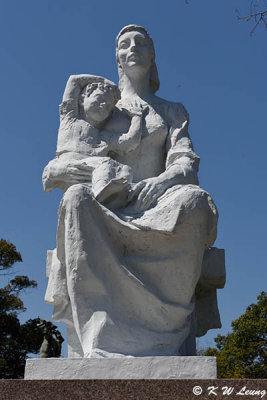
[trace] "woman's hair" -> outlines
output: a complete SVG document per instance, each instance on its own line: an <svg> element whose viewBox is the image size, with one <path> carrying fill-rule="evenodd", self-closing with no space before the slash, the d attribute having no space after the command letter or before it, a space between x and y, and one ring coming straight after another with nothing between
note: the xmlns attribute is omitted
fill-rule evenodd
<svg viewBox="0 0 267 400"><path fill-rule="evenodd" d="M119 39L124 33L134 31L140 31L145 34L148 40L152 50L153 56L152 65L150 69L150 87L153 93L155 93L159 88L160 84L157 67L155 61L155 52L154 45L153 41L148 33L144 27L132 24L124 27L119 33L116 38L116 59L118 67L119 79L119 86L120 90L122 90L124 85L123 79L124 75L122 69L122 68L119 62L118 51L118 45Z"/></svg>

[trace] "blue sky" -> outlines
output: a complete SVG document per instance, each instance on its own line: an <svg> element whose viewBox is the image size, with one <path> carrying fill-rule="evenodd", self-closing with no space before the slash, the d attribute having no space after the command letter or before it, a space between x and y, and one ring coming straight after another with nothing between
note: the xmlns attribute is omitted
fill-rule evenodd
<svg viewBox="0 0 267 400"><path fill-rule="evenodd" d="M46 250L56 247L57 212L62 193L57 189L48 195L43 192L41 181L42 170L55 153L59 120L58 108L69 74L87 73L101 75L118 82L115 58L115 36L124 25L134 23L146 26L154 41L161 86L158 95L169 100L183 102L189 112L191 122L190 133L195 149L201 159L199 176L201 186L211 193L217 205L220 216L216 246L226 250L227 282L225 289L219 291L218 297L223 327L220 331L212 331L200 341L200 346L213 345L213 336L230 331L232 320L240 316L266 286L267 279L266 266L266 200L267 72L266 31L260 25L252 37L248 34L252 26L248 23L237 21L234 10L238 7L244 15L249 9L249 0L190 0L188 5L182 0L113 1L69 0L0 0L0 30L1 52L0 75L1 154L0 161L1 181L0 236L13 242L22 254L24 262L15 267L17 274L25 274L38 282L38 289L27 293L23 298L28 309L21 317L22 321L39 316L51 320L52 309L43 301L46 285L45 268Z"/></svg>

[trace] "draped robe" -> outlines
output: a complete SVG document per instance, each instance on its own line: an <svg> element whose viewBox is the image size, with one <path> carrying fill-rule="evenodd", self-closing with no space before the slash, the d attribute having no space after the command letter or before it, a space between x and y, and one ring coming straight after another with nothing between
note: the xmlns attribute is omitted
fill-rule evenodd
<svg viewBox="0 0 267 400"><path fill-rule="evenodd" d="M48 261L49 281L45 300L54 306L54 320L67 322L68 329L69 356L82 357L101 357L187 355L186 344L194 332L194 292L200 276L204 251L212 245L216 237L217 215L216 208L209 194L198 186L197 174L199 159L195 153L187 131L188 116L182 105L163 101L150 108L140 148L117 160L135 169L134 181L156 176L175 165L191 167L192 174L184 176L181 182L170 187L145 211L136 213L131 205L113 210L97 201L93 194L91 182L78 183L70 186L65 192L60 206L59 215L56 252L50 253ZM149 148L153 153L153 146L158 150L157 172L152 172L148 161L146 172L139 170L135 160L145 158ZM60 164L60 157L51 162ZM45 176L49 178L49 164Z"/></svg>

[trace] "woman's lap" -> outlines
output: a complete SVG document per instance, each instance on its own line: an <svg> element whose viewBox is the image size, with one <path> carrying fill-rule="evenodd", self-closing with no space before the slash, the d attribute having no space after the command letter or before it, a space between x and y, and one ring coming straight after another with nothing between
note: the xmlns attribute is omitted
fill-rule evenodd
<svg viewBox="0 0 267 400"><path fill-rule="evenodd" d="M195 186L173 188L160 198L154 209L147 211L149 217L156 218L163 209L161 217L173 211L172 208L177 207L178 213L173 213L172 218L176 219L172 230L157 230L152 227L138 227L138 217L128 223L99 203L93 198L89 185L79 184L73 186L66 191L60 208L59 229L62 235L64 230L65 243L58 244L58 253L61 257L61 261L66 267L69 295L74 315L74 324L77 331L85 331L84 327L96 320L95 314L101 309L104 313L100 324L106 327L102 333L102 348L107 350L105 335L118 337L118 330L125 333L120 339L121 343L131 342L133 355L141 354L146 355L153 354L153 346L158 346L161 332L165 344L162 348L162 355L169 354L173 351L175 341L181 345L188 330L184 325L193 309L192 298L200 273L208 228L203 222L211 211L207 193ZM134 336L128 332L131 324L135 325L136 337L146 331L151 340L151 348L148 343L139 344L134 341ZM85 349L93 345L87 335L78 334ZM151 330L155 332L151 338L148 333ZM166 310L161 316L161 309ZM106 321L113 321L114 326ZM111 351L116 352L116 345ZM79 312L83 315L80 319Z"/></svg>

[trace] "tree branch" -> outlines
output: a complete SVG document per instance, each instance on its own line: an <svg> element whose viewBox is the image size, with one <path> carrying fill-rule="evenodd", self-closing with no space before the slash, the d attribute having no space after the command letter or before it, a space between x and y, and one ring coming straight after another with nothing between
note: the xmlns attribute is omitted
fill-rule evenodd
<svg viewBox="0 0 267 400"><path fill-rule="evenodd" d="M267 30L267 9L264 9L260 11L257 11L257 6L258 8L260 4L260 0L254 1L256 0L251 0L250 5L250 12L249 14L244 16L240 15L240 12L237 8L235 11L237 15L237 20L242 20L247 22L252 21L254 21L254 25L250 32L251 36L255 31L259 24L263 24L264 25L266 30Z"/></svg>

